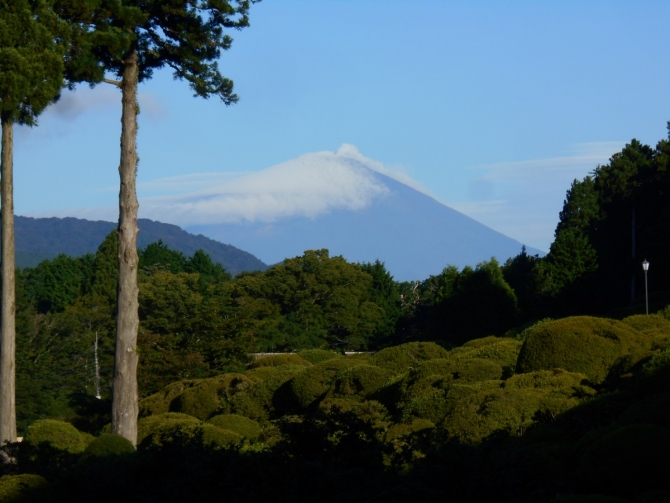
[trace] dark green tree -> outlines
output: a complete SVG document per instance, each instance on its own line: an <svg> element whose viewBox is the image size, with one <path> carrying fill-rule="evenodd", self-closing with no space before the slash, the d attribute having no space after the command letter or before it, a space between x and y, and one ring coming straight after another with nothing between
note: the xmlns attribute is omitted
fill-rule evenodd
<svg viewBox="0 0 670 503"><path fill-rule="evenodd" d="M402 314L401 306L400 289L398 283L394 281L393 277L385 267L384 263L377 260L373 263L365 263L361 264L362 270L372 276L371 295L372 301L384 311L384 316L380 319L375 336L375 343L381 345L385 345L386 341L390 341L395 334L398 321Z"/></svg>
<svg viewBox="0 0 670 503"><path fill-rule="evenodd" d="M67 45L68 30L66 24L58 18L46 0L0 0L0 124L2 129L1 178L2 235L1 239L2 257L2 320L0 340L0 442L16 441L15 380L15 269L13 183L13 124L35 125L39 114L58 98L61 89L64 85L64 55Z"/></svg>
<svg viewBox="0 0 670 503"><path fill-rule="evenodd" d="M26 295L40 313L55 312L61 312L68 306L72 304L85 293L92 271L94 256L90 254L75 258L60 254L52 260L45 260L33 268L25 268L20 273L24 282Z"/></svg>
<svg viewBox="0 0 670 503"><path fill-rule="evenodd" d="M516 324L518 320L517 298L513 290L504 278L503 272L497 261L493 258L489 261L478 264L476 268L466 267L460 272L454 267L447 267L441 275L432 310L432 328L433 338L440 339L459 344L468 340L490 335L499 335Z"/></svg>
<svg viewBox="0 0 670 503"><path fill-rule="evenodd" d="M139 267L143 270L147 271L150 269L163 269L175 273L183 272L186 264L186 258L181 252L170 249L161 239L159 241L148 245L145 249L139 252Z"/></svg>

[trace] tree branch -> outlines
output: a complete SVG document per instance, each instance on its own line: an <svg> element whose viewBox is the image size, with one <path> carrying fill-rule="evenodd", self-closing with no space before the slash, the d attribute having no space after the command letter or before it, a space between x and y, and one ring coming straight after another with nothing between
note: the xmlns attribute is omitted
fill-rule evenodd
<svg viewBox="0 0 670 503"><path fill-rule="evenodd" d="M108 83L114 85L118 87L121 87L122 82L109 79L103 79L103 82Z"/></svg>

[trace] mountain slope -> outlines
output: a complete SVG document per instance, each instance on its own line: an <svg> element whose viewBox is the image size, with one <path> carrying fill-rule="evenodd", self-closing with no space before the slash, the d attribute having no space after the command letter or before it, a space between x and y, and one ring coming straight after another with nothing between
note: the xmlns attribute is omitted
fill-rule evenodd
<svg viewBox="0 0 670 503"><path fill-rule="evenodd" d="M37 265L41 260L52 258L61 253L73 256L78 256L89 252L94 253L102 241L118 225L112 222L95 221L73 218L35 218L15 216L16 258L17 267L29 267ZM145 219L139 219L138 247L143 248L153 242L161 240L171 248L190 256L198 249L202 249L209 254L213 261L220 263L230 274L236 274L242 271L265 270L268 266L254 256L233 246L222 243L201 235L193 235L177 226Z"/></svg>
<svg viewBox="0 0 670 503"><path fill-rule="evenodd" d="M205 235L215 239L225 239L236 246L249 250L267 263L276 263L287 257L299 255L306 249L328 248L332 255L342 255L349 261L383 261L397 280L425 279L429 275L438 273L449 264L464 267L495 257L501 262L521 252L522 244L450 208L430 197L392 178L363 166L358 167L388 189L387 193L377 196L363 209L335 209L314 218L296 217L282 219L272 223L228 223L187 226L187 230ZM528 248L528 253L544 255L541 251Z"/></svg>

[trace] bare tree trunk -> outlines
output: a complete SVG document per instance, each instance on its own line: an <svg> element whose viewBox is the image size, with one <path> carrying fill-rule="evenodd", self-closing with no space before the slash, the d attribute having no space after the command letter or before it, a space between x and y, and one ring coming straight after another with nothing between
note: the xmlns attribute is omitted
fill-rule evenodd
<svg viewBox="0 0 670 503"><path fill-rule="evenodd" d="M17 437L16 426L15 387L15 257L13 193L13 123L5 116L1 118L2 131L1 178L1 207L2 229L1 242L2 256L1 270L2 282L0 352L0 440L3 444L8 441L15 442Z"/></svg>
<svg viewBox="0 0 670 503"><path fill-rule="evenodd" d="M137 51L133 48L124 62L123 78L121 83L122 95L122 114L121 153L119 170L120 178L118 240L118 253L119 263L117 331L113 385L112 432L123 436L136 446L137 440L138 396L137 373L138 356L136 350L137 336L139 324L137 271L138 265L137 242L137 220L139 204L136 193L136 178L138 159L136 147L138 103L137 98L138 76L138 62Z"/></svg>

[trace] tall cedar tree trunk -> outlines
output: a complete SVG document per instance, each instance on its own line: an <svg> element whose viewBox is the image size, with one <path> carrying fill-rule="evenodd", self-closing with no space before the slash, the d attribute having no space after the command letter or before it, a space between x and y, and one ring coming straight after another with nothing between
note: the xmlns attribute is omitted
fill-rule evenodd
<svg viewBox="0 0 670 503"><path fill-rule="evenodd" d="M136 193L136 177L138 160L136 147L138 106L137 99L138 75L138 55L135 47L128 54L124 62L121 86L122 94L122 114L121 153L119 170L120 178L118 240L119 275L117 298L118 302L117 331L113 385L112 432L129 440L135 446L137 441L138 397L137 372L138 357L136 348L139 323L137 271L138 265L137 242L137 219L139 206Z"/></svg>
<svg viewBox="0 0 670 503"><path fill-rule="evenodd" d="M0 348L0 440L3 444L8 441L15 442L17 437L16 426L15 387L15 266L13 190L13 123L7 116L0 119L2 130L1 179L1 207L2 229L1 243L2 255L1 259L2 293Z"/></svg>

